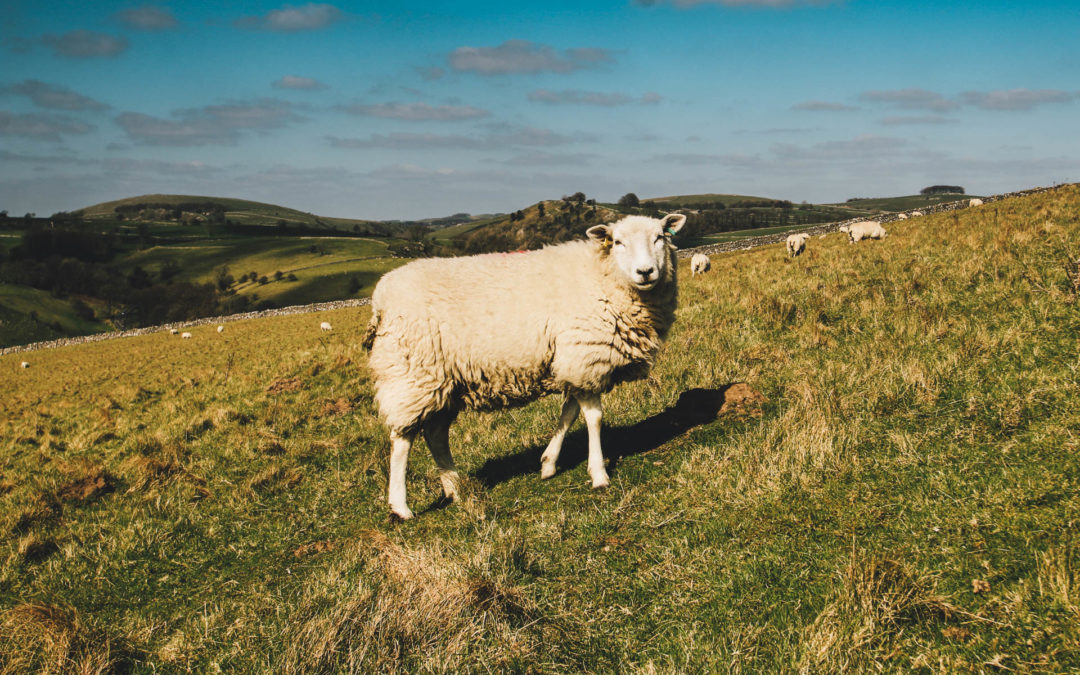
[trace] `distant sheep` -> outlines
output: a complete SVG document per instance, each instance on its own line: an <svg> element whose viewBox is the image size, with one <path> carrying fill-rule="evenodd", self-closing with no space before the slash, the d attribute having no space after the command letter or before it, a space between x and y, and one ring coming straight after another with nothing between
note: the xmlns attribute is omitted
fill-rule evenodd
<svg viewBox="0 0 1080 675"><path fill-rule="evenodd" d="M786 240L786 249L788 254L793 257L800 255L805 249L806 242L810 236L808 233L789 234Z"/></svg>
<svg viewBox="0 0 1080 675"><path fill-rule="evenodd" d="M711 261L707 255L701 253L697 253L692 256L690 265L691 267L692 276L708 272L711 268Z"/></svg>
<svg viewBox="0 0 1080 675"><path fill-rule="evenodd" d="M983 205L984 201L978 198L974 198L969 201L969 207L975 207Z"/></svg>
<svg viewBox="0 0 1080 675"><path fill-rule="evenodd" d="M897 220L906 220L908 217L908 215L904 213L898 213L897 216Z"/></svg>
<svg viewBox="0 0 1080 675"><path fill-rule="evenodd" d="M171 335L176 335L179 333L178 329L173 328L169 331Z"/></svg>
<svg viewBox="0 0 1080 675"><path fill-rule="evenodd" d="M914 211L910 214L911 216L912 217L921 217L925 215L923 211L919 210L915 211Z"/></svg>
<svg viewBox="0 0 1080 675"><path fill-rule="evenodd" d="M189 332L184 332L179 336L183 339L191 339L193 335Z"/></svg>
<svg viewBox="0 0 1080 675"><path fill-rule="evenodd" d="M225 328L224 325L218 325L217 327L217 331L219 334L223 333Z"/></svg>
<svg viewBox="0 0 1080 675"><path fill-rule="evenodd" d="M884 239L888 234L878 221L861 221L848 225L840 226L839 231L846 233L849 238L849 243L856 243L866 238L879 239Z"/></svg>
<svg viewBox="0 0 1080 675"><path fill-rule="evenodd" d="M496 254L417 260L383 275L372 295L372 317L362 344L371 350L369 359L379 411L389 430L391 445L388 500L392 513L405 520L413 515L407 504L405 476L409 452L417 433L421 431L440 471L444 496L458 499L458 477L448 442L449 427L462 409L495 409L522 405L548 394L561 393L565 397L556 431L541 457L541 478L553 477L564 436L582 410L588 431L588 469L594 489L609 485L601 447L602 395L621 382L645 378L675 318L677 299L676 263L670 237L685 224L686 215L670 214L661 219L630 215L613 224L597 225L586 230L588 238L512 255Z"/></svg>
<svg viewBox="0 0 1080 675"><path fill-rule="evenodd" d="M20 365L21 368L25 369L30 367L30 363L26 361L22 361Z"/></svg>
<svg viewBox="0 0 1080 675"><path fill-rule="evenodd" d="M330 323L326 321L322 321L324 322L321 322L320 327L321 331L325 332L332 331L332 327Z"/></svg>

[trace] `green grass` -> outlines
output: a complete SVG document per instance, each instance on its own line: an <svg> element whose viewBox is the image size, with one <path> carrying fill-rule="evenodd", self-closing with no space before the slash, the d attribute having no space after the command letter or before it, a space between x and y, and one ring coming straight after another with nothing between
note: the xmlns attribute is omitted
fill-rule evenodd
<svg viewBox="0 0 1080 675"><path fill-rule="evenodd" d="M682 244L685 246L699 246L714 243L720 243L790 231L804 229L813 225L791 225L767 227L733 231L706 235L697 238L692 241Z"/></svg>
<svg viewBox="0 0 1080 675"><path fill-rule="evenodd" d="M708 202L723 202L725 206L729 206L737 202L744 201L760 201L770 199L770 198L741 195L709 193L672 196L649 198L642 198L641 202L653 202L667 206L674 206L676 207L688 204L696 204Z"/></svg>
<svg viewBox="0 0 1080 675"><path fill-rule="evenodd" d="M1080 564L1073 532L1080 513L1080 370L1079 316L1080 190L1073 187L893 224L888 239L850 245L839 235L809 241L807 253L790 261L781 244L714 257L711 273L691 278L684 267L678 321L651 377L605 396L605 446L613 485L600 493L588 489L581 425L569 435L557 476L539 480L539 455L556 421L559 401L548 399L512 411L462 414L450 440L467 481L463 503L443 506L433 464L420 443L412 456L409 492L417 519L391 526L385 504L387 436L374 415L365 353L357 346L366 308L230 323L223 334L197 327L192 341L159 334L32 353L32 368L18 369L22 354L0 357L0 589L0 671L100 671L106 665L138 672L804 672L1078 672L1080 666ZM765 397L761 408L713 416L719 394L738 381Z"/></svg>
<svg viewBox="0 0 1080 675"><path fill-rule="evenodd" d="M72 306L72 298L62 299L54 297L48 292L27 287L0 283L0 347L53 339L75 334L83 335L106 331L110 328L100 321L83 319L76 314ZM98 303L91 300L87 304L92 307ZM38 319L31 318L31 312L36 313ZM56 330L55 324L60 324L60 330Z"/></svg>
<svg viewBox="0 0 1080 675"><path fill-rule="evenodd" d="M907 211L938 204L966 200L977 197L977 195L946 194L942 195L919 195L883 198L854 199L846 202L835 204L837 206L861 210L890 212Z"/></svg>

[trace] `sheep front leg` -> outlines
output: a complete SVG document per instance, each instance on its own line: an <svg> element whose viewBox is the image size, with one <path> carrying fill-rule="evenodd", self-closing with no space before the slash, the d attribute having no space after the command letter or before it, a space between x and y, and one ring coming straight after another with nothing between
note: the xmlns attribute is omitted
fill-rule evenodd
<svg viewBox="0 0 1080 675"><path fill-rule="evenodd" d="M448 412L441 412L430 416L423 422L423 434L434 460L440 471L440 478L443 488L444 496L457 502L460 496L458 488L459 476L449 447L448 434L453 415Z"/></svg>
<svg viewBox="0 0 1080 675"><path fill-rule="evenodd" d="M604 460L601 447L600 433L602 418L601 396L596 393L576 396L586 422L588 437L588 467L593 489L607 487L609 483L609 477L604 466Z"/></svg>
<svg viewBox="0 0 1080 675"><path fill-rule="evenodd" d="M409 452L416 433L402 434L394 431L390 431L391 449L389 467L388 500L392 513L403 520L411 519L414 515L407 505L406 494L406 472Z"/></svg>
<svg viewBox="0 0 1080 675"><path fill-rule="evenodd" d="M562 405L559 424L555 433L541 457L541 479L551 478L556 473L556 465L565 435L579 413L580 407L578 402L572 395L567 394Z"/></svg>

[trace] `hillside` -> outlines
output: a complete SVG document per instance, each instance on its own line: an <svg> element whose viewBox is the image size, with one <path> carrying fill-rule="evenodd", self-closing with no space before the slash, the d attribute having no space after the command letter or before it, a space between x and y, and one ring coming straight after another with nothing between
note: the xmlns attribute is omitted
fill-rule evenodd
<svg viewBox="0 0 1080 675"><path fill-rule="evenodd" d="M215 215L222 221L241 226L255 226L269 228L306 228L319 230L351 232L363 234L387 235L392 229L375 221L335 218L320 216L277 205L231 198L164 194L150 194L101 203L78 210L73 213L92 220L113 220L120 216L129 221L159 224L192 224L215 222Z"/></svg>
<svg viewBox="0 0 1080 675"><path fill-rule="evenodd" d="M843 203L831 204L831 206L876 212L895 212L912 210L938 204L971 199L979 195L953 194L935 194L927 195L919 194L905 196L885 198L858 198L850 199Z"/></svg>
<svg viewBox="0 0 1080 675"><path fill-rule="evenodd" d="M563 199L542 201L515 212L486 219L467 222L440 229L429 236L432 241L455 252L472 253L534 249L544 245L583 237L586 229L594 224L610 222L622 215L610 206L601 205L591 202Z"/></svg>
<svg viewBox="0 0 1080 675"><path fill-rule="evenodd" d="M462 414L449 439L468 483L462 504L442 504L433 463L422 446L415 449L408 486L417 519L390 525L385 502L387 435L375 416L365 354L357 343L368 309L253 320L195 329L191 341L161 334L0 357L0 532L0 665L9 672L132 670L139 672L799 672L1077 672L1080 668L1080 560L1075 549L1080 457L1079 315L1080 187L1066 188L890 224L887 240L850 246L840 234L810 240L806 254L790 261L779 244L715 257L709 275L681 274L679 318L649 380L622 385L604 399L610 489L589 490L581 423L568 436L558 474L541 482L538 460L558 417L559 401L550 398L513 411Z"/></svg>

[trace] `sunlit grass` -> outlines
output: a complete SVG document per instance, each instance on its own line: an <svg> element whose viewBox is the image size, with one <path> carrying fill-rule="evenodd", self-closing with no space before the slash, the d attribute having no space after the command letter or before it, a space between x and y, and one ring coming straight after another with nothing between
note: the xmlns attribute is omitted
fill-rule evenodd
<svg viewBox="0 0 1080 675"><path fill-rule="evenodd" d="M569 436L558 475L539 480L539 455L557 419L558 401L549 399L512 411L464 414L451 431L451 445L467 479L463 503L442 505L436 471L421 443L414 452L409 489L417 519L391 526L384 506L387 434L373 413L365 353L358 346L367 308L230 323L223 334L197 327L189 341L165 333L31 353L32 368L17 368L24 355L0 356L0 671L134 669L144 672L791 672L1073 672L1080 669L1080 565L1071 533L1080 515L1080 349L1075 259L1080 258L1080 189L1070 188L892 224L889 239L849 245L841 235L809 240L807 253L792 261L779 245L714 257L711 273L693 278L683 269L678 323L651 377L605 397L610 489L590 491L580 426ZM747 382L745 405L713 417L710 406L735 382Z"/></svg>

